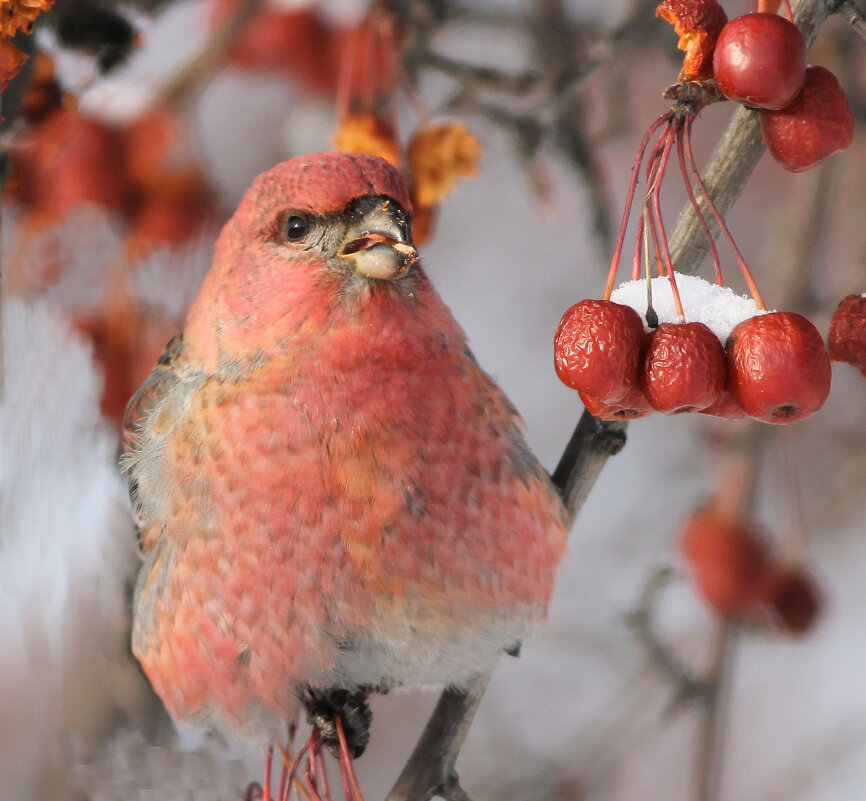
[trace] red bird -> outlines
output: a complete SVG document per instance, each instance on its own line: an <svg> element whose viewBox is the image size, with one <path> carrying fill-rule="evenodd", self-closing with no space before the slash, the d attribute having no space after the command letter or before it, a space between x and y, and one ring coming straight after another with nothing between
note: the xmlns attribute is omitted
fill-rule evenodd
<svg viewBox="0 0 866 801"><path fill-rule="evenodd" d="M546 611L565 540L566 513L550 480L526 446L517 412L473 357L462 331L432 286L411 242L408 192L399 173L384 160L356 154L326 153L292 159L259 176L220 235L214 261L184 325L126 410L125 456L144 558L134 597L133 650L171 715L239 736L274 739L306 708L310 720L325 729L328 716L342 715L359 755L368 737L367 693L399 685L438 684L461 688L516 646Z"/></svg>

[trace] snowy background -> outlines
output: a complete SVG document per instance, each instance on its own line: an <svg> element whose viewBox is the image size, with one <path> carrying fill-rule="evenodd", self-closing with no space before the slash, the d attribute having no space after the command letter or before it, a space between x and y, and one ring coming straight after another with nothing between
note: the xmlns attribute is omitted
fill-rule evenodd
<svg viewBox="0 0 866 801"><path fill-rule="evenodd" d="M88 280L123 247L109 220L87 221L102 243L72 263L59 285L37 298L7 294L3 302L4 393L0 421L0 797L21 801L81 799L238 799L248 781L259 778L263 756L186 732L179 741L127 651L129 585L137 562L124 481L116 469L117 434L99 414L100 374L86 339L72 330L68 309L87 302ZM475 801L675 801L688 798L699 721L692 706L671 708L673 689L625 623L652 569L678 562L674 541L684 516L713 489L718 467L714 435L726 422L656 415L630 425L626 450L609 462L575 525L546 628L525 645L520 659L505 659L488 692L457 766L464 785ZM866 381L847 365L834 365L833 392L824 409L807 421L775 431L762 459L756 514L775 539L801 529L808 537L805 556L825 595L826 610L818 626L800 641L763 631L743 633L736 641L728 699L721 796L732 801L862 801L866 787ZM427 270L463 327L480 362L505 389L527 420L529 442L551 470L582 410L578 397L558 382L552 369L551 337L561 314L571 302L601 294L607 265L593 237L587 198L576 175L552 153L545 163L552 196L545 202L535 197L508 137L482 120L467 120L485 144L480 178L463 184L443 205L436 236L422 251ZM285 156L328 148L334 111L284 79L225 70L208 85L192 109L193 132L223 206L229 210L255 175ZM817 175L788 176L765 157L729 221L772 306L783 302L787 247L803 224ZM204 41L203 3L177 3L155 22L141 18L146 43L128 67L82 91L81 108L113 118L132 112ZM818 296L827 304L812 317L823 332L841 295L864 291L866 138L862 134L835 169L836 208L820 251ZM399 691L375 700L372 745L356 767L368 800L381 798L395 779L438 695L435 691ZM598 152L618 209L639 133L665 107L659 92L676 76L675 62L650 53L628 83L623 104L632 128L606 141ZM664 635L682 658L699 671L707 657L714 621L684 580L666 590L659 614ZM196 280L207 263L207 238L178 252L156 254L141 285L167 307L188 301ZM480 62L499 54L496 36L456 37L449 47ZM705 115L698 156L705 158L731 110L713 107ZM623 10L617 3L575 6L582 15L601 14L608 24ZM88 76L85 59L60 61L70 80L84 87ZM16 247L15 208L4 208L4 249ZM75 237L82 225L72 224L63 236ZM348 0L332 13L353 13Z"/></svg>

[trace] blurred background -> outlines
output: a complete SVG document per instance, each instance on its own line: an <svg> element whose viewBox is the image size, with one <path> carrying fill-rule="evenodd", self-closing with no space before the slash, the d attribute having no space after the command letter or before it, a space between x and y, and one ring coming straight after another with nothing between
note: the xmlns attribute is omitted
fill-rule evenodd
<svg viewBox="0 0 866 801"><path fill-rule="evenodd" d="M552 370L552 335L564 310L582 298L601 297L637 144L649 124L671 105L661 97L682 66L676 35L650 2L415 0L393 4L385 39L361 0L171 0L122 3L57 0L15 44L29 59L3 92L2 315L3 351L0 450L0 797L12 799L237 799L261 773L264 755L192 731L175 732L129 652L129 599L138 561L124 478L117 468L119 424L127 398L148 374L195 294L220 228L255 175L287 157L359 142L392 148L403 165L413 133L447 119L451 159L442 191L416 207L425 268L464 329L481 364L507 392L526 420L528 441L552 471L584 407ZM547 625L496 673L457 765L463 784L475 801L861 800L866 792L866 380L853 366L834 363L832 394L823 409L806 421L782 427L694 415L654 416L630 424L626 449L608 463L574 526ZM771 307L803 311L826 336L833 310L845 294L866 292L866 57L866 45L841 18L823 25L809 61L832 68L848 93L856 124L853 147L801 176L787 173L765 155L727 220ZM694 508L738 482L755 529L774 558L808 573L814 607L793 632L764 613L728 620L702 598L679 546L682 527ZM385 797L439 695L433 690L396 692L373 700L373 742L356 767L367 799ZM705 108L694 128L697 163L704 165L732 115L731 102ZM669 233L686 198L674 174L661 195ZM730 18L753 9L741 0L723 3ZM736 265L724 250L723 261L737 291Z"/></svg>

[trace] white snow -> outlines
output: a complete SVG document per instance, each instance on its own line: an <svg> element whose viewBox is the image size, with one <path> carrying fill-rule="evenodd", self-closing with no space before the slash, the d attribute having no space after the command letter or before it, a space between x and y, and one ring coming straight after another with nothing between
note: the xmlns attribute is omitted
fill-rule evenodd
<svg viewBox="0 0 866 801"><path fill-rule="evenodd" d="M700 322L708 326L724 345L733 328L744 320L767 311L760 311L754 299L737 294L732 289L711 283L700 277L676 272L674 275L685 315L685 322ZM681 322L675 306L673 292L669 278L664 276L651 279L652 306L661 322ZM647 308L647 291L645 279L623 283L612 292L610 299L615 302L631 306L644 318Z"/></svg>

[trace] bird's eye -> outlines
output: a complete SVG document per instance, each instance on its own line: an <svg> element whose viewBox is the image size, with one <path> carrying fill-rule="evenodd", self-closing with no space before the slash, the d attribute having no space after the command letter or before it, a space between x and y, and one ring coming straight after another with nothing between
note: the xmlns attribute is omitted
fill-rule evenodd
<svg viewBox="0 0 866 801"><path fill-rule="evenodd" d="M294 214L287 218L285 228L287 238L292 241L296 241L301 239L309 232L309 222L305 216Z"/></svg>

